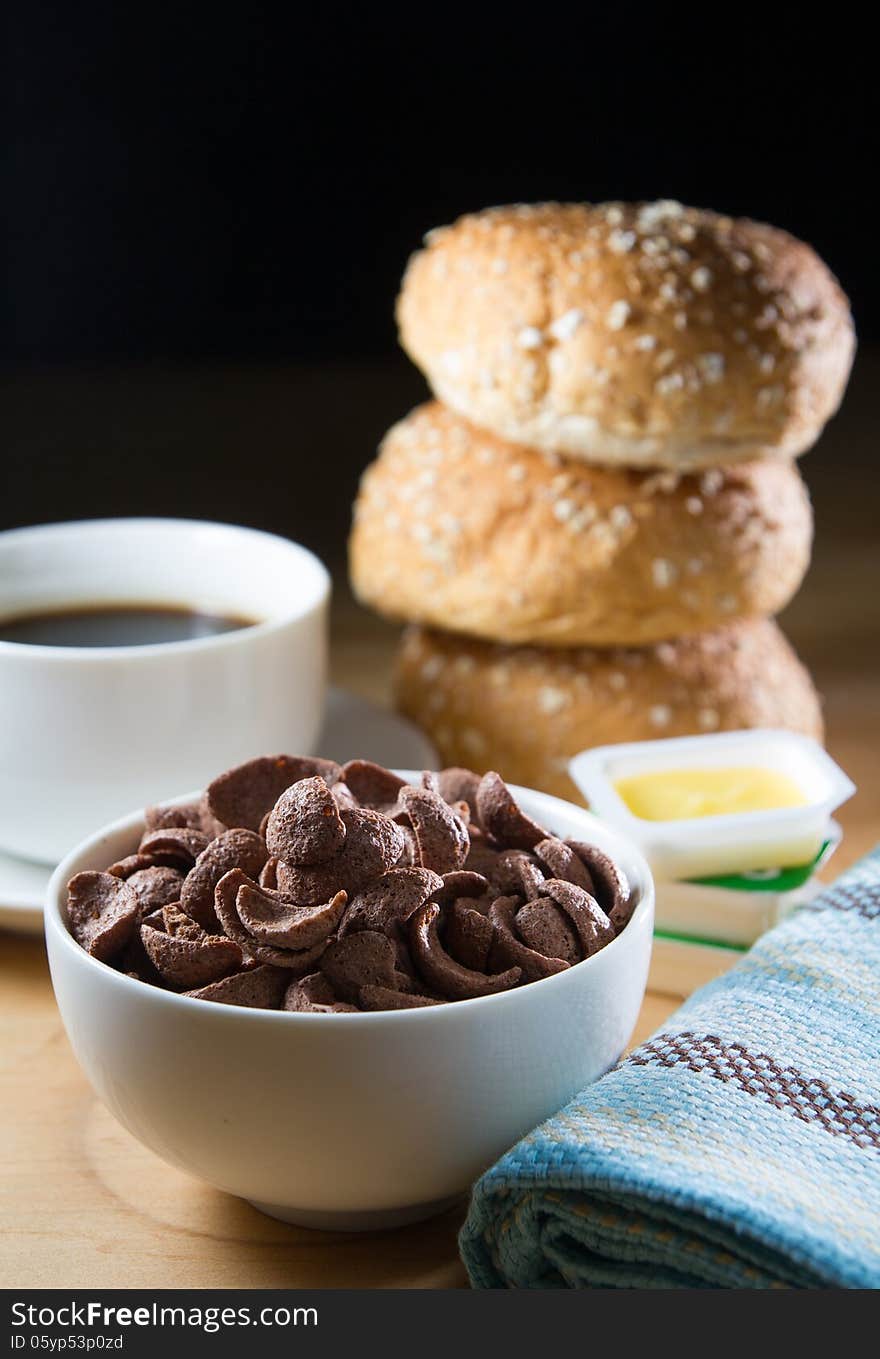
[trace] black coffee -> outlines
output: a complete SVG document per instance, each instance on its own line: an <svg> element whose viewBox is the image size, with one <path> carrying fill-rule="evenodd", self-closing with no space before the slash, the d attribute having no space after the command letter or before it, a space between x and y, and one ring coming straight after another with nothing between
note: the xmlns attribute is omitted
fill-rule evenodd
<svg viewBox="0 0 880 1359"><path fill-rule="evenodd" d="M172 642L180 642L217 635L252 626L256 620L240 617L209 614L182 608L136 604L75 608L30 615L0 621L0 641L34 645L90 647L131 647Z"/></svg>

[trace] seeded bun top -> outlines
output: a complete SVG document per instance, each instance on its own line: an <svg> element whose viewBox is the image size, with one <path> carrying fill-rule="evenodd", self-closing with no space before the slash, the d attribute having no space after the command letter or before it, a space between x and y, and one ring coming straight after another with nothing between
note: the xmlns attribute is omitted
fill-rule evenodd
<svg viewBox="0 0 880 1359"><path fill-rule="evenodd" d="M802 452L813 443L840 402L854 353L854 332L847 300L829 269L809 246L774 227L666 202L650 204L543 204L491 208L432 232L408 265L397 307L401 342L443 402L475 423L511 441L599 463L686 469Z"/></svg>

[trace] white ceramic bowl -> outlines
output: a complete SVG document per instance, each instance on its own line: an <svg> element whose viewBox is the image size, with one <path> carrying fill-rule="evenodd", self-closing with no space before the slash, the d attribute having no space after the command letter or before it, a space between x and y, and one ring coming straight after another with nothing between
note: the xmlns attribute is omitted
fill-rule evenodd
<svg viewBox="0 0 880 1359"><path fill-rule="evenodd" d="M87 521L15 530L0 534L0 618L62 608L131 603L170 605L258 620L257 625L198 639L133 647L69 647L0 642L0 844L10 854L54 864L96 826L105 823L123 807L163 800L184 788L206 783L217 769L241 763L255 750L311 750L320 730L325 696L329 575L315 555L291 541L247 528L197 521L149 518Z"/></svg>
<svg viewBox="0 0 880 1359"><path fill-rule="evenodd" d="M46 935L55 995L75 1054L99 1096L129 1131L164 1160L280 1219L310 1226L349 1229L385 1227L431 1215L459 1197L498 1156L616 1062L629 1040L640 1009L650 958L655 895L648 865L635 847L580 808L544 794L514 788L525 811L560 836L592 840L625 868L639 901L624 932L593 957L562 973L507 993L413 1011L328 1015L249 1010L189 999L136 981L89 957L74 941L66 926L66 883L75 872L103 867L135 849L142 831L142 816L131 816L92 836L67 857L53 875L46 910Z"/></svg>

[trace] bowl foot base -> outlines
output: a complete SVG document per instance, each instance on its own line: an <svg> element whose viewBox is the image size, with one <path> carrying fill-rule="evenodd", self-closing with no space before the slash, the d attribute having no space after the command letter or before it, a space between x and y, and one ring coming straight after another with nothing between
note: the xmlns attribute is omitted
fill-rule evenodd
<svg viewBox="0 0 880 1359"><path fill-rule="evenodd" d="M338 1212L302 1209L253 1201L249 1201L253 1207L265 1215L290 1224L313 1229L345 1232L386 1230L404 1226L438 1215L460 1202L464 1202L464 1195L460 1194L448 1198L399 1208L348 1212Z"/></svg>

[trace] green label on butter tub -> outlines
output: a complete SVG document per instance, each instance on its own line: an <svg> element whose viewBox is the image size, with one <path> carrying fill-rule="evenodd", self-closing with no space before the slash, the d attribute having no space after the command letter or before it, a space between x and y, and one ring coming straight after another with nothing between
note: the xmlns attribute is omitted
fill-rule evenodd
<svg viewBox="0 0 880 1359"><path fill-rule="evenodd" d="M806 864L761 870L754 870L738 874L699 877L684 880L699 885L722 888L733 891L782 893L794 890L804 885L827 859L839 841L835 839L828 839L823 844L815 858Z"/></svg>

